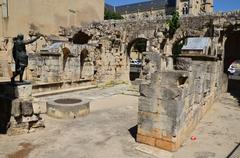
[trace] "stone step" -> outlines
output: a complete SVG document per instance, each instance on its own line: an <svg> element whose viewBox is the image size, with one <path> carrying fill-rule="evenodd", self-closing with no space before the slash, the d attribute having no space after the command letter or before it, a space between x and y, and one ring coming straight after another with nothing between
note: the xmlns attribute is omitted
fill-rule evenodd
<svg viewBox="0 0 240 158"><path fill-rule="evenodd" d="M140 96L140 93L136 91L126 91L122 93L125 95L138 96Z"/></svg>
<svg viewBox="0 0 240 158"><path fill-rule="evenodd" d="M94 88L98 88L97 87L96 85L91 85L87 86L84 86L73 88L66 89L56 90L46 92L42 92L33 94L33 97L40 97L53 95L65 93L77 91L86 90Z"/></svg>
<svg viewBox="0 0 240 158"><path fill-rule="evenodd" d="M136 148L136 150L147 154L153 156L151 157L160 158L173 158L173 153L172 153L168 151L157 148L143 144L139 144Z"/></svg>

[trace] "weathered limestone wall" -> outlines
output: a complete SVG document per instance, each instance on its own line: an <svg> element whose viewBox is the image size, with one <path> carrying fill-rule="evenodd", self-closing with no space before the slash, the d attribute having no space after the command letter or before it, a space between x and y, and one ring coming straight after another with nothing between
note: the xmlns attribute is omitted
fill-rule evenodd
<svg viewBox="0 0 240 158"><path fill-rule="evenodd" d="M6 53L2 52L2 54L0 50L0 80L8 80L11 72L10 67L10 65L8 63L8 56L7 58Z"/></svg>
<svg viewBox="0 0 240 158"><path fill-rule="evenodd" d="M87 81L91 82L94 78L94 74L93 51L92 47L85 45L71 45L62 43L58 43L50 46L50 47L43 50L38 53L30 54L29 57L29 65L26 72L26 80L31 80L35 87L46 86L52 87L55 83L56 87L57 88L65 86L67 87L66 83L77 83L83 81ZM54 49L50 48L54 45L58 45ZM41 91L41 89L38 90Z"/></svg>
<svg viewBox="0 0 240 158"><path fill-rule="evenodd" d="M197 57L180 57L176 59L175 69L163 69L162 64L157 64L161 67L155 67L150 76L144 80L140 86L140 92L138 120L138 128L137 141L149 145L172 151L176 151L193 130L207 111L213 104L221 93L227 90L227 78L223 73L223 61L207 57L201 58ZM156 65L157 60L151 60L152 65ZM160 62L164 63L164 59L159 55Z"/></svg>
<svg viewBox="0 0 240 158"><path fill-rule="evenodd" d="M50 34L54 35L58 35L60 26L64 27L79 26L88 23L96 21L102 21L104 16L104 1L102 0L50 0L52 1L44 0L8 0L8 17L3 19L2 12L2 7L0 7L0 37L15 37L17 34L22 33L28 36L29 30L38 31L48 35ZM0 2L2 4L2 0Z"/></svg>
<svg viewBox="0 0 240 158"><path fill-rule="evenodd" d="M40 40L46 45L49 46L51 42L62 41L66 45L70 45L63 51L64 45L56 52L61 55L44 55L36 49L34 49L40 45L35 44L29 47L28 52L37 57L30 57L29 70L26 71L26 78L40 84L41 83L49 83L70 81L75 81L81 79L83 74L87 73L84 78L92 78L98 83L103 83L119 81L129 82L129 76L130 65L129 54L129 49L137 39L143 39L147 40L147 51L155 52L167 57L172 57L172 47L178 41L188 37L214 37L218 42L214 43L212 48L213 52L217 52L220 56L224 57L224 46L225 34L224 34L229 27L239 23L239 12L233 12L229 13L223 13L198 16L187 16L180 19L181 26L175 33L174 37L170 38L167 32L168 28L166 21L169 17L148 18L141 20L139 20L104 21L100 23L94 23L81 27L73 27L63 30L61 38L57 37L48 39L44 39ZM77 36L80 40L82 35L86 34L91 38L84 44L80 44L68 42L72 40L78 32L82 32L81 36ZM89 53L89 58L88 56L83 63L87 66L81 65L81 56L84 46ZM8 55L11 55L11 49L7 49ZM1 44L0 48L5 48ZM70 56L66 55L70 52ZM11 40L9 42L11 45Z"/></svg>

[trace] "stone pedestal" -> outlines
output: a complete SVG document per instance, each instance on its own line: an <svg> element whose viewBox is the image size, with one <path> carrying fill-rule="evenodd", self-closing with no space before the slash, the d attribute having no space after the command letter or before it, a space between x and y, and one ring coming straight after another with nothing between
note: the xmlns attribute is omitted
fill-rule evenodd
<svg viewBox="0 0 240 158"><path fill-rule="evenodd" d="M0 115L3 117L0 117L0 122L2 130L2 133L7 133L11 135L19 134L23 133L28 132L33 128L40 127L44 127L44 124L42 118L41 119L39 110L35 110L34 106L32 105L36 104L32 96L32 86L30 83L26 82L23 83L17 82L13 84L9 82L4 82L6 83L0 83L0 91L2 92L0 98L1 102Z"/></svg>

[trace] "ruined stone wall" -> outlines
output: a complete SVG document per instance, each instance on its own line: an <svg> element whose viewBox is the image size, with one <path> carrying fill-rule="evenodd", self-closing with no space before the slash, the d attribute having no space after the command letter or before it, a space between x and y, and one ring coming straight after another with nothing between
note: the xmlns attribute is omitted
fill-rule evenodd
<svg viewBox="0 0 240 158"><path fill-rule="evenodd" d="M228 28L229 26L233 26L239 22L239 12L232 12L230 13L222 13L197 16L187 16L180 19L181 26L172 38L169 38L167 31L168 27L166 24L166 20L171 17L146 18L142 20L134 20L106 21L99 23L94 23L81 27L74 27L62 30L61 35L64 36L64 42L70 44L68 48L73 55L70 55L64 63L63 60L64 55L61 49L59 51L60 55L58 61L49 56L45 56L44 59L51 65L46 67L43 63L43 59L39 59L36 67L36 65L33 58L30 58L30 62L29 69L26 74L28 79L39 82L49 82L73 80L78 80L81 76L80 71L90 73L88 78L92 78L99 83L103 83L115 81L122 81L129 82L129 76L130 65L129 56L129 47L138 39L147 39L147 51L155 52L167 57L172 57L172 48L175 43L187 37L220 37L224 38L224 33ZM85 44L79 44L72 42L66 42L71 39L80 31L82 32L90 37ZM81 70L81 64L79 67L79 62L81 59L80 54L84 47L90 53L89 60L84 63L90 66L84 67L88 69ZM224 40L219 40L220 42L213 43L214 48L216 53L223 57L224 49ZM36 58L38 60L39 53L35 48L39 45L35 44L28 49L29 52L38 54ZM48 46L50 42L45 39L40 40L46 43L44 44ZM8 53L11 54L11 45L9 48ZM42 77L47 73L48 79ZM50 66L50 70L55 72L48 73ZM65 64L65 71L62 70ZM75 49L75 48L83 47L80 49Z"/></svg>
<svg viewBox="0 0 240 158"><path fill-rule="evenodd" d="M94 77L93 51L91 47L84 45L72 45L64 44L60 43L58 47L54 49L49 49L43 50L39 53L29 54L29 65L27 69L26 75L26 79L32 81L33 85L50 84L55 84L59 83L63 84L66 82L79 82L82 80L87 80L92 81Z"/></svg>
<svg viewBox="0 0 240 158"><path fill-rule="evenodd" d="M142 81L140 87L140 91L138 121L138 130L137 141L143 143L161 148L167 150L174 151L178 149L183 142L189 135L206 112L212 105L220 94L227 89L226 83L227 85L226 77L223 73L223 61L209 58L190 57L186 58L181 57L176 59L175 69L163 69L161 64L155 63L159 61L163 63L165 62L159 54L158 60L150 60L151 65L160 65L160 67L155 67L149 75L151 76Z"/></svg>

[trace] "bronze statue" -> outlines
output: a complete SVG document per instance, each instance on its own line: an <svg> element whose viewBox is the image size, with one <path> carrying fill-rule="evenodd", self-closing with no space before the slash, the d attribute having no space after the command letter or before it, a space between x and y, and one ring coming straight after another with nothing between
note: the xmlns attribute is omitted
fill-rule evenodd
<svg viewBox="0 0 240 158"><path fill-rule="evenodd" d="M38 33L36 37L34 39L26 40L25 42L24 37L22 34L20 34L16 37L13 40L14 44L12 52L15 63L15 72L13 73L13 77L11 78L11 82L14 83L15 81L15 77L19 75L20 75L20 82L23 82L23 76L25 68L28 66L28 56L26 52L26 45L34 42L42 36L42 35Z"/></svg>

